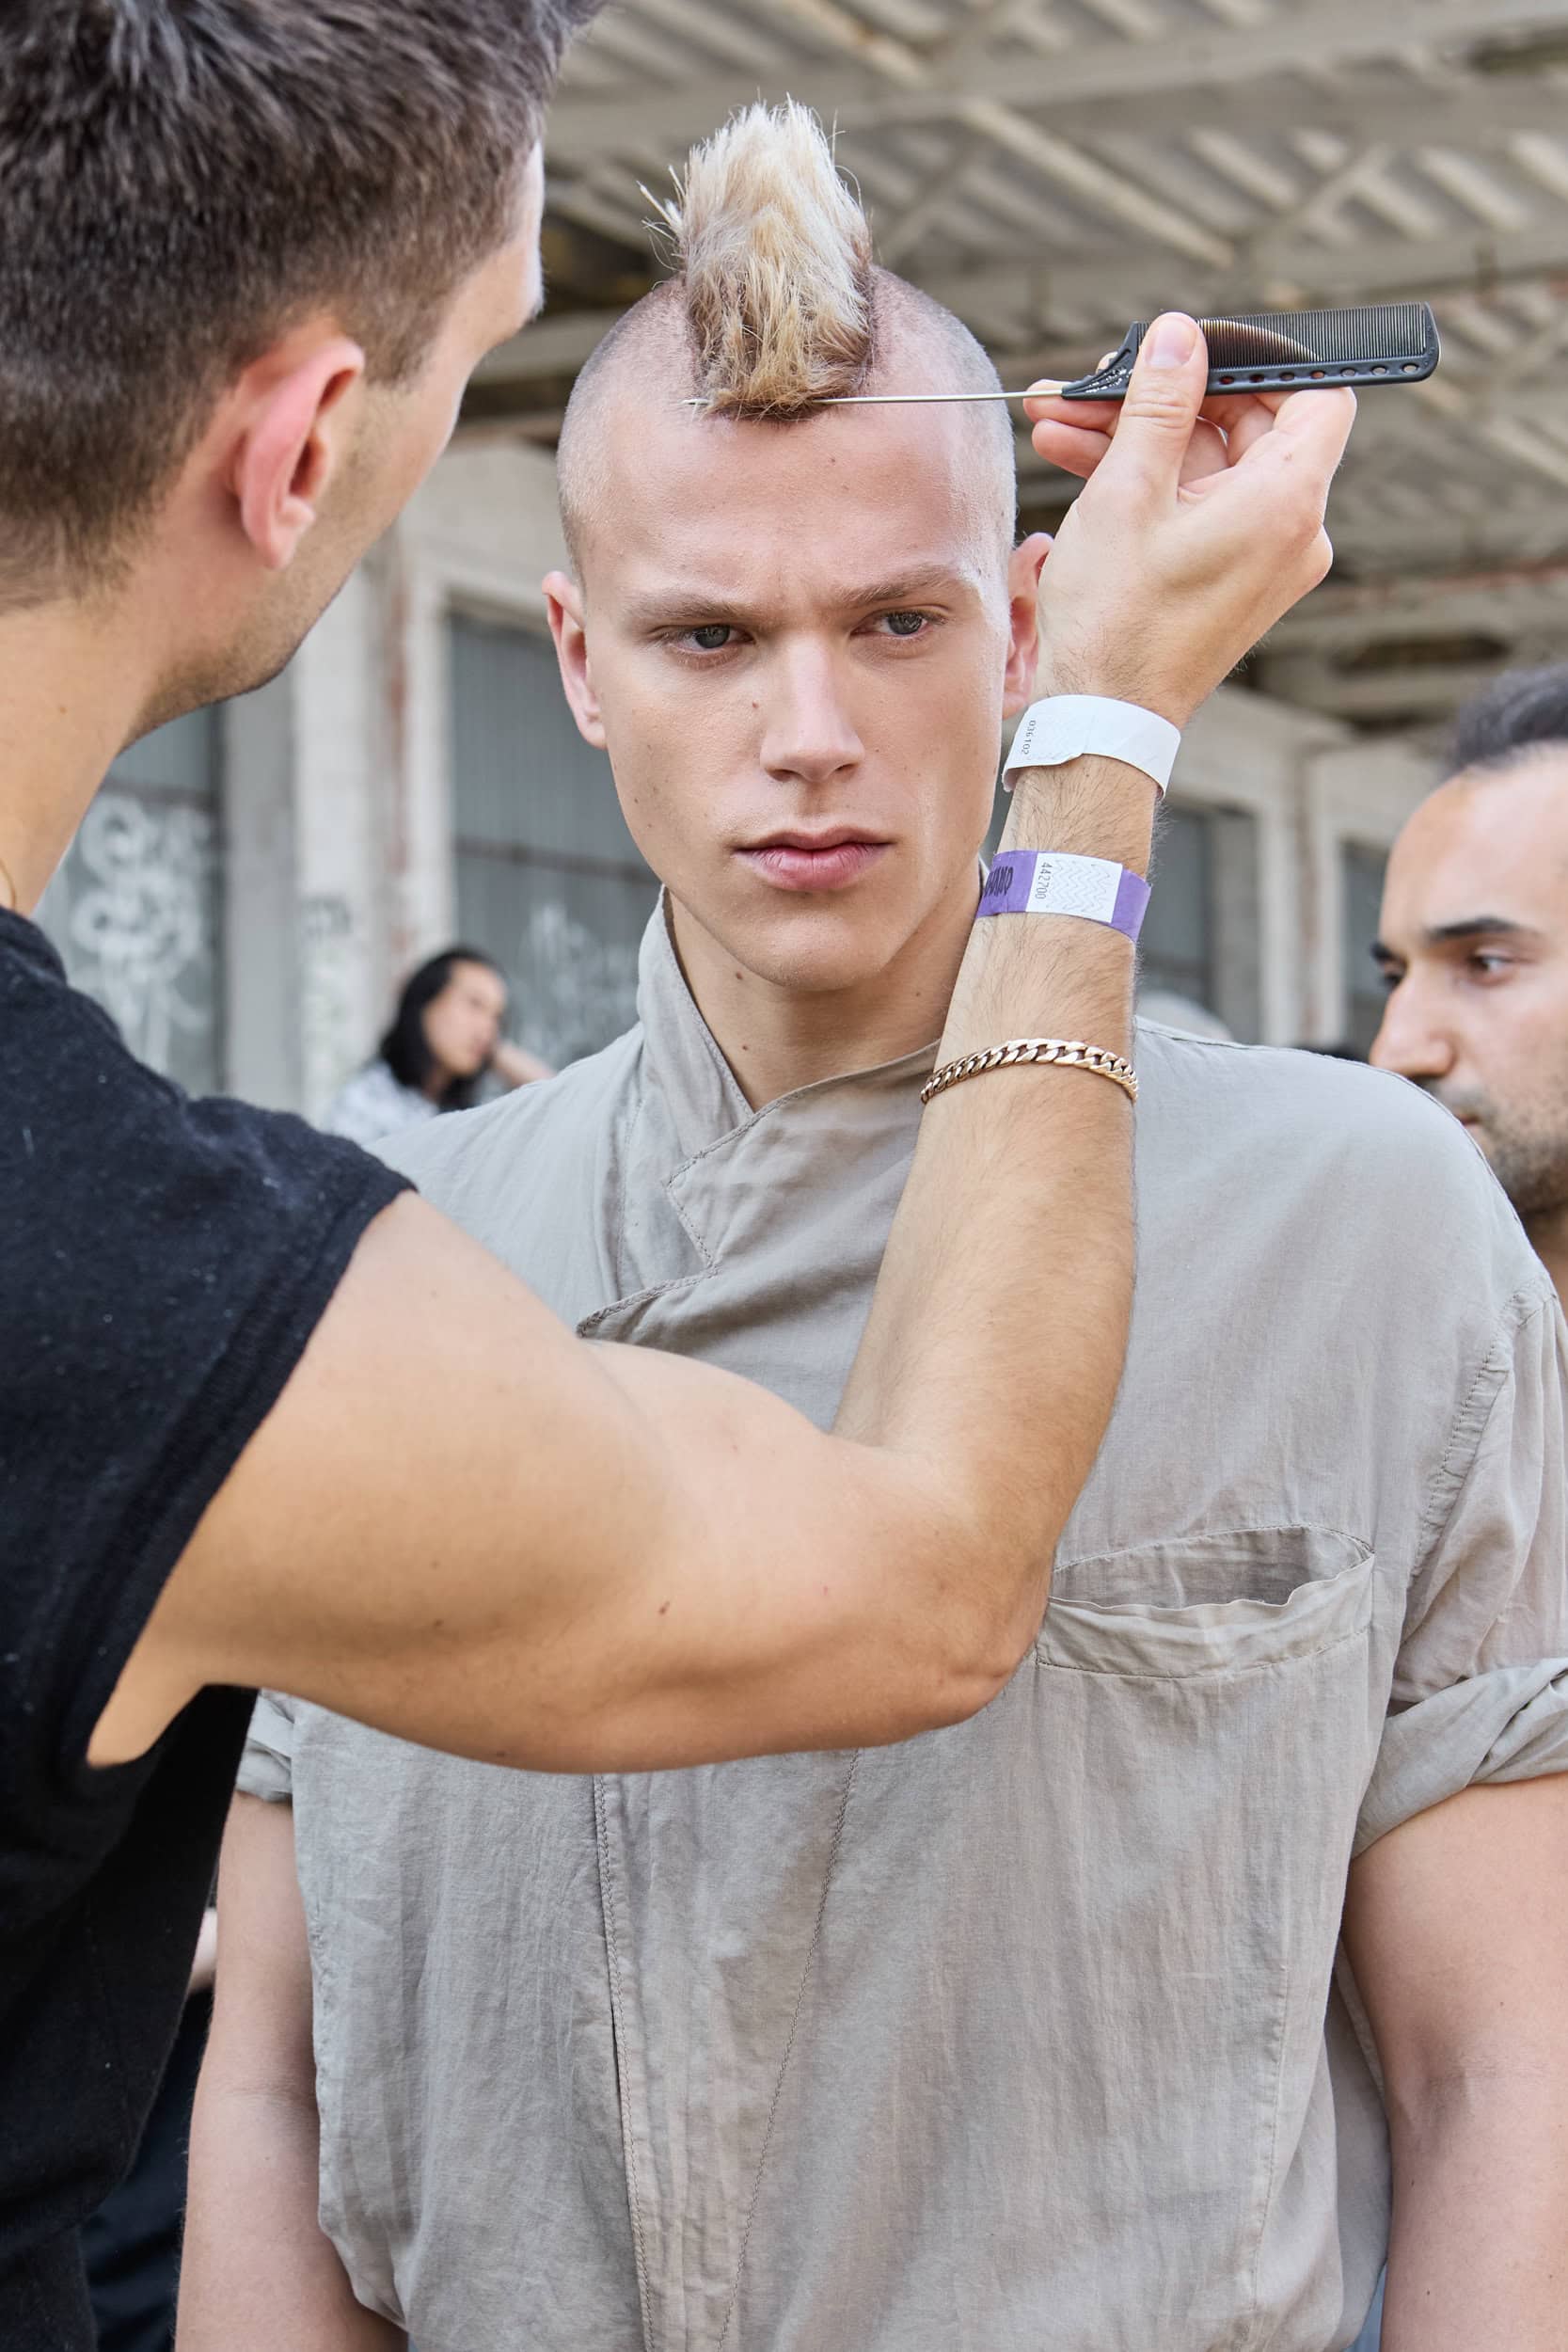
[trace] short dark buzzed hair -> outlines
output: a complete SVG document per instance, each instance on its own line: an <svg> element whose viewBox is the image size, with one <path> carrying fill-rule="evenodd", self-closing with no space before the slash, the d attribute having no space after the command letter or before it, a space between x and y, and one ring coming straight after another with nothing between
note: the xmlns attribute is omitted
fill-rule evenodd
<svg viewBox="0 0 1568 2352"><path fill-rule="evenodd" d="M0 24L0 603L14 606L80 590L106 572L195 445L224 389L294 320L325 306L364 345L372 376L394 383L416 371L457 287L512 235L524 163L536 143L565 44L601 0L4 0Z"/></svg>
<svg viewBox="0 0 1568 2352"><path fill-rule="evenodd" d="M1445 772L1451 777L1471 771L1493 771L1513 767L1539 750L1556 748L1568 752L1568 663L1506 671L1460 710L1449 750Z"/></svg>

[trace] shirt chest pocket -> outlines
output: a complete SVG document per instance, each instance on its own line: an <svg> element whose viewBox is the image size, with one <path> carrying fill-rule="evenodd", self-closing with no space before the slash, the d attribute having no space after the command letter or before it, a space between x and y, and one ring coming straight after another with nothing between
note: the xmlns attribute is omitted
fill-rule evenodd
<svg viewBox="0 0 1568 2352"><path fill-rule="evenodd" d="M1068 1982L1092 1985L1100 2051L1136 2053L1127 2079L1095 2080L1086 2111L1115 2114L1136 2105L1139 2189L1157 2264L1210 2282L1216 2328L1238 2292L1253 2296L1270 2221L1298 2168L1332 2164L1323 2103L1311 2098L1355 1823L1385 1714L1384 1669L1370 1636L1378 1584L1371 1551L1349 1537L1318 1530L1280 1528L1223 1533L1071 1562L1060 1570L1035 1656L1043 1782L1056 1960ZM1105 2344L1138 2340L1131 2314L1126 2337L1108 2325ZM1081 2130L1082 2101L1060 2128Z"/></svg>
<svg viewBox="0 0 1568 2352"><path fill-rule="evenodd" d="M1375 1561L1367 1547L1345 1535L1315 1529L1269 1528L1235 1531L1145 1546L1058 1565L1037 1650L1040 1663L1069 1671L1134 1677L1228 1677L1307 1661L1368 1632L1375 1596Z"/></svg>

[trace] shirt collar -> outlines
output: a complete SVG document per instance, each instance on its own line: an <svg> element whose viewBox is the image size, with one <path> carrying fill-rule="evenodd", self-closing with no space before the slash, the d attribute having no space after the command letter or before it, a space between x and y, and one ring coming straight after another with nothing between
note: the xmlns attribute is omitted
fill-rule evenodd
<svg viewBox="0 0 1568 2352"><path fill-rule="evenodd" d="M646 1078L662 1100L673 1126L682 1160L691 1159L721 1139L761 1120L792 1117L827 1095L857 1089L894 1095L916 1091L934 1065L937 1040L894 1061L817 1080L753 1111L695 1003L674 947L668 891L664 890L643 936L639 965L638 1011L643 1036Z"/></svg>

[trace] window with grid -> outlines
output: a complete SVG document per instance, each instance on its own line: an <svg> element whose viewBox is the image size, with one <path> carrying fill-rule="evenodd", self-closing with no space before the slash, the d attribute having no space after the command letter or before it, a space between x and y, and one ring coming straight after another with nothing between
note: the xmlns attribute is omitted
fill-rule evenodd
<svg viewBox="0 0 1568 2352"><path fill-rule="evenodd" d="M1140 942L1139 990L1175 993L1214 1013L1238 1040L1256 1041L1260 1029L1260 951L1257 820L1250 813L1204 803L1168 802L1161 810L1156 830L1151 898Z"/></svg>
<svg viewBox="0 0 1568 2352"><path fill-rule="evenodd" d="M658 888L624 824L608 759L581 740L564 698L550 641L522 628L456 612L450 622L451 739L459 935L495 957L513 988L512 1031L557 1067L599 1049L634 1021L638 948Z"/></svg>

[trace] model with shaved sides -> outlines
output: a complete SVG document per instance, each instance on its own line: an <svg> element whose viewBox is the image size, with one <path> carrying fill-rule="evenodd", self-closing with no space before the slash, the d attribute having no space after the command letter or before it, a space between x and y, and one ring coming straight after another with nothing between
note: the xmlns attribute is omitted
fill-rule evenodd
<svg viewBox="0 0 1568 2352"><path fill-rule="evenodd" d="M225 1979L198 2110L182 2336L185 2352L416 2344L423 2352L675 2352L1331 2351L1356 2336L1393 2231L1387 2342L1403 2352L1556 2343L1568 2181L1562 2155L1568 1617L1558 1324L1540 1271L1450 1121L1374 1073L1139 1030L1137 1304L1120 1394L1021 1668L980 1717L902 1743L656 1774L508 1775L379 1737L316 1705L259 1707L224 1865ZM404 1166L582 1331L751 1374L820 1426L832 1422L888 1238L979 885L1003 723L1045 682L1081 679L1094 624L1079 584L1111 549L1121 566L1123 691L1151 688L1164 611L1106 493L1128 460L1174 486L1173 532L1297 461L1293 434L1333 430L1334 409L1228 402L1157 448L1132 415L1037 406L1040 448L1093 474L1058 541L1013 543L1012 484L991 412L817 405L826 391L990 380L959 325L869 262L865 226L807 118L747 114L692 160L676 208L674 270L584 372L561 449L574 569L547 582L563 683L584 737L609 751L627 824L667 887L642 948L638 1026L592 1062L397 1152ZM959 1207L942 1237L970 1272L958 1314L929 1289L911 1326L990 1318L1026 1271ZM1148 338L1139 398L1176 419L1203 381L1191 325L1168 319ZM1048 1457L1054 1406L1031 1374L1008 1404L1008 1449L1025 1468ZM1089 785L1056 797L1049 848L1082 848ZM1011 1184L1057 1143L1023 1138L988 1157L989 1182ZM1085 1312L1076 1269L1059 1262L1059 1336Z"/></svg>
<svg viewBox="0 0 1568 2352"><path fill-rule="evenodd" d="M111 760L160 722L273 676L440 453L475 361L539 307L542 116L563 49L593 0L10 0L0 27L0 647L7 773L0 794L0 2344L76 2352L93 2342L76 2233L131 2160L180 2012L253 1688L272 1684L433 1749L536 1769L632 1768L899 1736L969 1716L1001 1689L1039 1623L1057 1538L1104 1429L1125 1343L1132 1254L1129 1085L1130 942L1061 917L986 928L949 1000L944 1050L959 1060L1023 1033L1084 1041L1096 1055L996 1068L933 1106L832 1437L774 1392L652 1348L593 1348L383 1165L295 1121L232 1103L193 1103L135 1062L30 918ZM1117 643L1127 548L1086 549L1068 598L1091 633L1062 682L1179 726L1253 636L1323 573L1323 501L1349 418L1278 426L1295 469L1254 465L1203 515L1180 501L1202 356L1144 373L1101 504L1133 549L1149 612L1134 666ZM1017 834L1143 865L1154 790L1147 773L1087 746L1022 777ZM1004 1294L977 1300L970 1248L993 1265L1022 1253ZM1050 1436L1025 1448L1014 1420L1025 1393L1048 1412Z"/></svg>

